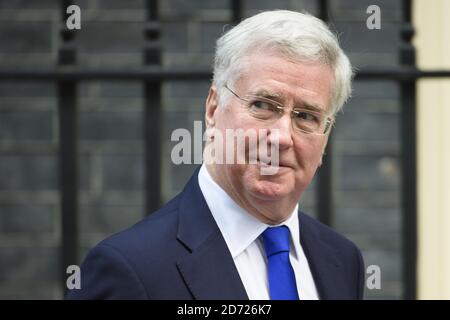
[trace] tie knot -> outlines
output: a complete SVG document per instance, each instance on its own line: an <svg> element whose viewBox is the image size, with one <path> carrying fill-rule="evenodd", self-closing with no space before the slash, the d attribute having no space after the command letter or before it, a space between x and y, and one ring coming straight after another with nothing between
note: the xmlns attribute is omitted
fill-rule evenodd
<svg viewBox="0 0 450 320"><path fill-rule="evenodd" d="M275 254L282 252L289 252L289 233L290 235L289 229L285 226L280 226L278 227L269 227L262 233L264 245L267 257L269 257Z"/></svg>

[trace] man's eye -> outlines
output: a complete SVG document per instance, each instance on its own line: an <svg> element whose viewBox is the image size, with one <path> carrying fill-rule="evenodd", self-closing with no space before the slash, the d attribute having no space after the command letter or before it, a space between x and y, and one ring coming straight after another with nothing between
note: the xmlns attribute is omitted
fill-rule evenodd
<svg viewBox="0 0 450 320"><path fill-rule="evenodd" d="M268 102L263 101L259 101L257 100L252 103L253 108L256 110L263 110L272 111L274 108L274 106Z"/></svg>
<svg viewBox="0 0 450 320"><path fill-rule="evenodd" d="M316 115L306 112L298 112L297 114L297 118L301 120L316 122L320 121L319 120L319 119Z"/></svg>

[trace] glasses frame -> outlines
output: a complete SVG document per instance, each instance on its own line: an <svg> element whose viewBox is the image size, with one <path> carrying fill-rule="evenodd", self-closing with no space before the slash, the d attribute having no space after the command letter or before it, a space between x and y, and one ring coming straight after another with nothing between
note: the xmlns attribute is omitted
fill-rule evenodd
<svg viewBox="0 0 450 320"><path fill-rule="evenodd" d="M324 124L324 128L323 132L311 132L298 128L295 129L307 134L320 135L326 135L334 123L334 117L326 116L320 113L309 110L305 110L313 114L324 118L325 123ZM257 96L251 96L266 101L273 105L277 109L275 110L281 117L285 111L285 107L280 103L276 101L272 100L268 98ZM241 97L226 85L224 87L231 92L234 96L240 100L249 104L251 101L248 99ZM305 109L293 109L290 113L292 118Z"/></svg>

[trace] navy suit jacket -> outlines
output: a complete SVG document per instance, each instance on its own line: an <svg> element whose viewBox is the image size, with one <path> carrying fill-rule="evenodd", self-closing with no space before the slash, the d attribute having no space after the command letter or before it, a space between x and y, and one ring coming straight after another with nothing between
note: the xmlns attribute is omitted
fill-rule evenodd
<svg viewBox="0 0 450 320"><path fill-rule="evenodd" d="M249 299L225 241L208 207L198 184L198 171L197 169L182 192L163 207L130 228L108 238L100 243L90 251L81 267L81 289L70 289L66 298L71 299ZM362 299L365 274L361 253L353 243L321 223L299 211L300 242L308 260L320 299Z"/></svg>

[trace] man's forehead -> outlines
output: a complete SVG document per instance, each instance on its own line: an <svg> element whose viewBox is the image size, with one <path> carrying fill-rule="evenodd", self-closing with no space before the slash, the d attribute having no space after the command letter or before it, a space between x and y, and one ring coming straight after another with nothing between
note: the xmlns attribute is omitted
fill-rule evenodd
<svg viewBox="0 0 450 320"><path fill-rule="evenodd" d="M320 112L327 112L329 104L332 100L331 94L334 81L334 75L330 66L319 62L311 62L295 61L279 54L257 52L246 56L243 60L244 62L240 71L236 76L235 84L237 88L241 88L241 94L254 95L260 95L276 101L283 102L290 100L297 106L305 105Z"/></svg>

